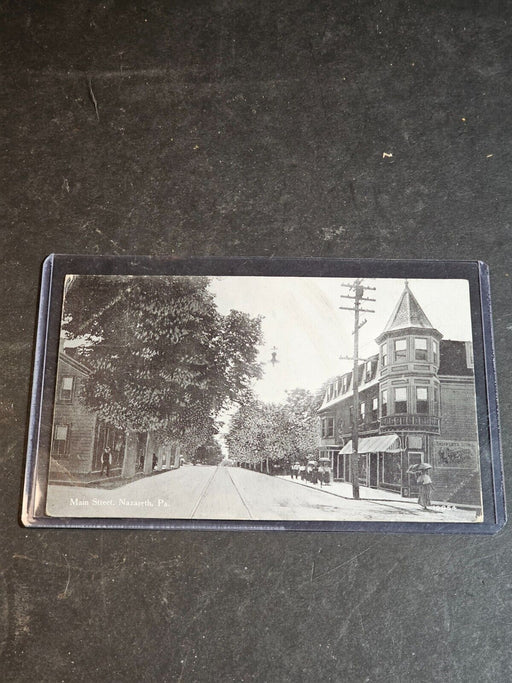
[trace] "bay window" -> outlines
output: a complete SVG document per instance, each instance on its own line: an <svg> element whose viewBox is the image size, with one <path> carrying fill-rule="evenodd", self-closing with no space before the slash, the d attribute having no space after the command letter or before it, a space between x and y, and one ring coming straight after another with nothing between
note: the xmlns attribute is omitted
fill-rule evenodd
<svg viewBox="0 0 512 683"><path fill-rule="evenodd" d="M415 338L415 360L420 361L424 361L428 360L427 342L427 338Z"/></svg>
<svg viewBox="0 0 512 683"><path fill-rule="evenodd" d="M428 387L416 387L416 412L420 414L426 414L429 412L428 399Z"/></svg>
<svg viewBox="0 0 512 683"><path fill-rule="evenodd" d="M381 416L387 416L388 412L388 394L387 390L383 390L381 393Z"/></svg>
<svg viewBox="0 0 512 683"><path fill-rule="evenodd" d="M407 413L407 387L395 387L394 406L394 413Z"/></svg>
<svg viewBox="0 0 512 683"><path fill-rule="evenodd" d="M399 339L394 341L394 361L401 361L407 359L407 339Z"/></svg>

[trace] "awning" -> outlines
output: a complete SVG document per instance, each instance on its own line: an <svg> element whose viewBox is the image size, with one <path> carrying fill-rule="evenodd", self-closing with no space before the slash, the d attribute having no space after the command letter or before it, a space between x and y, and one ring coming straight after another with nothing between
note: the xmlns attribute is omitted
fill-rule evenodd
<svg viewBox="0 0 512 683"><path fill-rule="evenodd" d="M372 453L387 452L396 453L401 452L399 438L397 434L388 434L378 436L359 439L358 450L359 453ZM352 439L338 452L341 454L347 454L352 453Z"/></svg>

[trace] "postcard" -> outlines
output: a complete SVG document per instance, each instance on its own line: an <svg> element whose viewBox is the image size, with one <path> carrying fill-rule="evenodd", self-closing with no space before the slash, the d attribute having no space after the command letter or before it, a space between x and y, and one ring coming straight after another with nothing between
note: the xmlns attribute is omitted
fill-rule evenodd
<svg viewBox="0 0 512 683"><path fill-rule="evenodd" d="M39 482L40 515L48 520L136 520L201 524L216 523L262 527L315 523L334 526L376 524L476 527L484 522L484 481L481 467L485 431L478 421L475 357L485 355L480 332L475 336L471 280L458 274L429 278L416 267L402 268L401 276L382 276L367 269L367 278L340 275L268 274L259 265L258 273L228 274L192 272L64 272L55 339L54 383L48 427L47 477Z"/></svg>

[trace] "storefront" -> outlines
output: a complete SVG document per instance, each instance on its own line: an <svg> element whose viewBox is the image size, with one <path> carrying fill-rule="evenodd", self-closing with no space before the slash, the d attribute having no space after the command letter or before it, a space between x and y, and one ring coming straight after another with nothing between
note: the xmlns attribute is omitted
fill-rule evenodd
<svg viewBox="0 0 512 683"><path fill-rule="evenodd" d="M402 458L403 452L398 434L387 434L371 437L361 438L358 445L359 461L359 479L360 485L375 488L382 488L401 492L403 485L403 473ZM352 451L352 439L339 451L338 457L339 461L343 460L346 474ZM346 475L344 480L350 479Z"/></svg>

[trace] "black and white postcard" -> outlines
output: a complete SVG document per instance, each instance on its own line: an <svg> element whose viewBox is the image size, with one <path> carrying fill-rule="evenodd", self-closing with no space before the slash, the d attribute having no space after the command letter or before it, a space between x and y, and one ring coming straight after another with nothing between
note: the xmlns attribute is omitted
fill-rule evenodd
<svg viewBox="0 0 512 683"><path fill-rule="evenodd" d="M216 521L225 522L362 522L479 525L484 519L471 297L468 279L417 277L413 268L402 277L320 277L316 276L66 273L63 280L53 400L49 433L44 515L49 518Z"/></svg>

